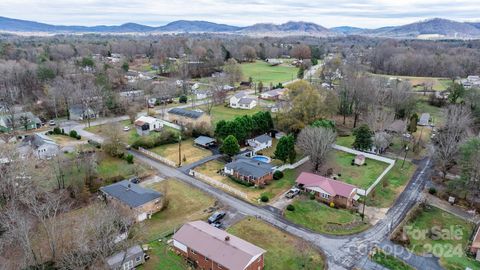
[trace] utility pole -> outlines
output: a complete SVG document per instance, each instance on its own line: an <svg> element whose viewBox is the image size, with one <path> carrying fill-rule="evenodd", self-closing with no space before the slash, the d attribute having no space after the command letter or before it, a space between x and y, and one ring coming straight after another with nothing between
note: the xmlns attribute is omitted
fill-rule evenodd
<svg viewBox="0 0 480 270"><path fill-rule="evenodd" d="M409 148L407 144L405 147L405 153L401 168L402 169L403 169L407 155Z"/></svg>
<svg viewBox="0 0 480 270"><path fill-rule="evenodd" d="M364 221L364 216L366 205L367 195L369 194L365 194L363 204L362 217L362 221Z"/></svg>
<svg viewBox="0 0 480 270"><path fill-rule="evenodd" d="M181 160L181 142L182 138L180 134L179 137L179 164L178 162L179 166L180 167L182 163Z"/></svg>

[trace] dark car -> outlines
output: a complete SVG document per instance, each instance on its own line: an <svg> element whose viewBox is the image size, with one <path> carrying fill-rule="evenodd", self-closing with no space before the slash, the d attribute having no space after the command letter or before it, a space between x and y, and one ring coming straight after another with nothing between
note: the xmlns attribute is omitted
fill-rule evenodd
<svg viewBox="0 0 480 270"><path fill-rule="evenodd" d="M134 177L128 180L130 181L130 182L135 184L139 184L140 182L139 178L138 177Z"/></svg>
<svg viewBox="0 0 480 270"><path fill-rule="evenodd" d="M208 218L208 223L214 223L222 219L226 214L224 211L217 211Z"/></svg>

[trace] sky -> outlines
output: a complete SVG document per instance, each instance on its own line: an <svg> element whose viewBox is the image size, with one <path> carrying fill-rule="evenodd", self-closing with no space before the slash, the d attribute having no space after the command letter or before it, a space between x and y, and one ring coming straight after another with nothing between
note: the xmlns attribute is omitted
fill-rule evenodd
<svg viewBox="0 0 480 270"><path fill-rule="evenodd" d="M283 23L289 21L304 21L316 23L326 27L344 26L344 25L369 28L400 25L437 17L460 21L480 21L480 0L474 0L326 0L301 1L297 0L195 0L191 1L185 0L0 0L0 16L41 22L60 25L115 25L131 22L155 26L160 26L176 20L203 20L240 26L245 26L257 23Z"/></svg>

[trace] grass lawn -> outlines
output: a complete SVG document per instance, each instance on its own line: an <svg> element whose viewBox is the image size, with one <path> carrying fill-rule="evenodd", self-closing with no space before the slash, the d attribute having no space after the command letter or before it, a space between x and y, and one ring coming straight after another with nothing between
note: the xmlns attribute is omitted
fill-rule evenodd
<svg viewBox="0 0 480 270"><path fill-rule="evenodd" d="M277 270L324 269L325 267L323 256L316 250L307 243L268 224L252 217L249 217L242 220L231 227L227 231L232 234L256 245L267 251L265 255L265 270Z"/></svg>
<svg viewBox="0 0 480 270"><path fill-rule="evenodd" d="M149 186L149 187L165 194L168 201L167 208L153 215L151 220L145 220L146 237L145 235L146 241L152 241L172 233L174 229L179 229L185 222L203 219L207 218L210 214L207 210L208 208L213 206L215 200L199 190L191 187L177 180L169 179Z"/></svg>
<svg viewBox="0 0 480 270"><path fill-rule="evenodd" d="M447 90L447 89L451 84L451 79L447 78L431 77L423 77L405 76L389 75L377 74L373 74L371 75L389 78L392 77L400 79L404 81L409 81L414 88L414 90L421 91L425 90L424 89L422 85L426 83L430 83L432 85L432 89L436 91L442 91Z"/></svg>
<svg viewBox="0 0 480 270"><path fill-rule="evenodd" d="M372 261L373 261L391 270L414 270L414 268L410 266L403 261L391 255L385 253L383 250L377 249L373 256L372 257Z"/></svg>
<svg viewBox="0 0 480 270"><path fill-rule="evenodd" d="M403 190L413 175L417 167L413 162L406 161L402 170L402 161L398 160L395 165L376 187L369 195L367 201L367 205L381 208L390 207Z"/></svg>
<svg viewBox="0 0 480 270"><path fill-rule="evenodd" d="M248 115L252 115L262 110L258 106L250 110L242 109L236 109L228 107L226 107L223 105L217 105L212 108L211 113L212 124L214 125L218 122L222 120L227 120L225 121L232 120L239 116ZM198 108L205 111L205 108L201 106Z"/></svg>
<svg viewBox="0 0 480 270"><path fill-rule="evenodd" d="M353 136L338 136L335 143L338 145L346 147L351 148L355 139L355 137Z"/></svg>
<svg viewBox="0 0 480 270"><path fill-rule="evenodd" d="M217 160L213 160L201 165L194 170L208 176L214 179L231 187L247 194L248 200L254 203L259 203L259 199L262 195L266 195L271 200L280 195L292 187L298 174L295 170L285 170L283 179L278 180L274 180L268 185L261 189L253 187L248 187L235 182L226 176L222 176L216 172L224 168L225 164Z"/></svg>
<svg viewBox="0 0 480 270"><path fill-rule="evenodd" d="M257 83L262 80L263 85L267 86L271 83L275 85L279 83L282 83L293 80L297 78L298 68L290 66L284 64L276 66L272 66L265 62L261 61L257 61L253 63L247 63L241 64L241 69L243 73L245 80L252 76L253 81Z"/></svg>
<svg viewBox="0 0 480 270"><path fill-rule="evenodd" d="M327 159L326 164L321 167L328 168L333 168L333 174L342 174L339 178L343 181L361 188L365 189L369 187L377 178L389 165L386 163L370 159L366 159L365 164L368 164L365 166L352 166L351 162L355 157L355 155L341 151L333 150L329 155Z"/></svg>
<svg viewBox="0 0 480 270"><path fill-rule="evenodd" d="M182 164L183 165L195 162L211 155L212 153L208 150L195 146L194 147L193 139L189 139L181 142L181 146ZM174 162L178 163L179 151L179 144L166 144L150 149L149 150L158 154Z"/></svg>
<svg viewBox="0 0 480 270"><path fill-rule="evenodd" d="M48 137L49 137L55 141L55 142L61 146L69 145L79 143L82 141L80 140L78 140L67 135L48 135Z"/></svg>
<svg viewBox="0 0 480 270"><path fill-rule="evenodd" d="M119 178L125 179L134 176L143 176L147 175L150 171L139 163L134 160L134 164L129 164L124 160L117 158L112 157L108 155L104 154L101 159L97 167L97 172L99 176L104 179Z"/></svg>
<svg viewBox="0 0 480 270"><path fill-rule="evenodd" d="M430 105L427 100L418 100L417 103L417 113L420 117L422 113L429 113L431 117L432 123L436 125L443 123L443 117L442 108Z"/></svg>
<svg viewBox="0 0 480 270"><path fill-rule="evenodd" d="M418 254L433 253L435 256L440 257L440 262L445 269L449 269L462 270L469 266L472 269L480 269L480 262L466 256L465 251L469 243L469 239L475 227L474 224L468 222L453 215L431 206L427 206L420 214L406 224L406 226L412 226L412 230L423 230L428 231L433 228L450 230L452 232L459 232L448 237L443 233L439 239L434 240L428 236L428 232L423 238L423 235L415 237L407 231L410 241L408 248Z"/></svg>
<svg viewBox="0 0 480 270"><path fill-rule="evenodd" d="M148 252L150 259L143 265L137 268L142 270L180 270L189 269L183 258L175 253L166 243L166 239L161 241L163 242L155 241L151 242L149 245L150 250Z"/></svg>
<svg viewBox="0 0 480 270"><path fill-rule="evenodd" d="M317 232L330 234L343 235L354 234L362 231L368 228L370 225L361 221L360 215L356 213L353 213L349 210L332 208L323 203L317 201L304 198L300 198L291 203L295 206L295 211L285 211L285 217L292 222L303 226ZM345 225L345 228L333 228L328 225ZM353 221L354 225L347 225L352 223Z"/></svg>

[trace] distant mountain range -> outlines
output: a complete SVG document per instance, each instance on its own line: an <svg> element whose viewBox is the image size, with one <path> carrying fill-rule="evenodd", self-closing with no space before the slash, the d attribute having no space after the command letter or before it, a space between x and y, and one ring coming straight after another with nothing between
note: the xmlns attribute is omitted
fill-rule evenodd
<svg viewBox="0 0 480 270"><path fill-rule="evenodd" d="M384 27L376 29L367 29L348 26L335 27L329 29L317 24L302 21L277 24L263 23L245 27L241 27L204 21L193 21L183 20L175 21L163 26L155 27L132 23L128 23L116 26L108 26L104 25L94 26L76 26L54 25L24 20L13 19L4 17L0 17L0 31L13 32L42 33L142 33L150 34L161 33L224 33L257 36L285 36L300 35L326 37L331 36L361 35L365 36L399 38L414 38L437 39L445 38L452 39L476 39L480 38L480 22L460 22L437 18L394 27Z"/></svg>

